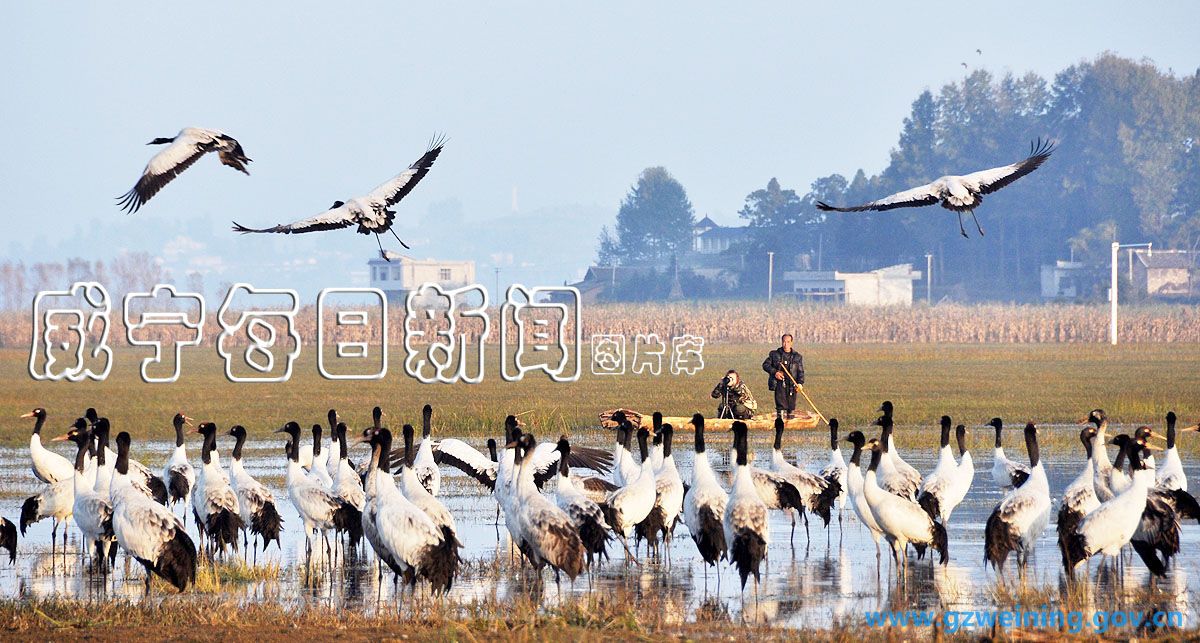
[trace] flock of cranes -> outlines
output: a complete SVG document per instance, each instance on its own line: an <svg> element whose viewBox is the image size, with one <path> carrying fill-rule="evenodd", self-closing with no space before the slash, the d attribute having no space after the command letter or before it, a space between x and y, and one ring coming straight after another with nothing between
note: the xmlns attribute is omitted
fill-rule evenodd
<svg viewBox="0 0 1200 643"><path fill-rule="evenodd" d="M267 228L250 228L234 222L232 230L244 233L270 233L293 234L332 230L355 226L360 234L374 234L382 257L388 260L378 236L390 231L404 248L409 248L392 228L396 214L391 208L407 195L428 172L444 147L445 137L434 137L424 154L406 169L366 194L343 201L335 201L328 209L312 217ZM207 153L216 152L221 163L248 175L245 165L251 162L238 141L224 132L187 126L175 136L154 138L148 145L167 145L151 158L135 185L118 199L118 205L128 213L136 212L168 184Z"/></svg>
<svg viewBox="0 0 1200 643"><path fill-rule="evenodd" d="M355 556L369 548L398 585L427 584L437 595L449 590L461 571L463 546L453 513L440 498L442 465L461 470L495 499L512 542L530 567L572 580L608 560L612 541L619 542L626 565L638 565L641 540L651 558L670 566L670 545L680 522L698 550L704 571L727 560L738 572L743 592L753 576L755 595L770 542L769 511L782 511L808 526L808 514L818 515L827 527L848 508L875 541L878 569L881 541L888 545L897 577L908 576L910 544L918 561L933 551L943 565L950 559L947 526L974 483L975 469L964 426L942 416L936 466L923 477L896 449L894 405L881 404L877 438L855 429L840 439L838 421L829 419L829 462L817 472L789 463L782 450L783 422L777 420L769 468L754 467L747 424L733 422L730 477L723 481L708 458L704 416L692 416L695 454L690 472L681 473L674 459L674 427L656 413L651 428L635 426L620 410L611 415L616 428L612 451L573 444L567 436L541 442L511 414L505 419L502 440L488 439L486 454L455 437L433 438L431 406L423 407L420 443L413 425L403 424L398 447L377 406L367 427L352 431L334 409L305 436L296 420L283 424L286 494L300 520L309 557L318 546L332 569L340 549ZM42 445L47 412L41 407L24 416L35 419L29 450L33 473L44 489L24 502L19 523L22 535L37 520L52 518L51 549L56 547L58 529L73 520L82 538L81 557L90 557L89 573L107 573L121 550L145 566L147 592L155 574L182 591L195 580L197 560L227 556L254 540L253 551L279 540L284 526L273 491L252 477L242 465L247 429L236 424L223 434L213 422L201 422L190 431L201 436L200 465L189 463L184 435L192 420L180 412L172 418L175 445L159 476L129 457L131 436L122 430L115 438L116 452L109 449L110 422L91 408L55 440L74 444L74 458L66 458ZM1120 559L1128 544L1154 576L1164 576L1179 548L1181 522L1200 518L1200 506L1190 494L1177 448L1180 433L1200 430L1200 424L1177 430L1175 413L1167 414L1165 437L1147 426L1109 439L1107 414L1096 408L1082 422L1083 469L1063 492L1057 515L1057 540L1067 577L1094 555ZM1001 572L1013 553L1022 574L1049 522L1053 501L1038 443L1038 427L1030 421L1023 429L1028 467L1003 455L1003 421L996 417L986 425L996 431L991 481L1005 493L986 521L983 559ZM16 525L0 522L0 546L16 557ZM234 439L228 469L220 463L218 434ZM356 466L349 457L355 445L365 445L370 454ZM1107 445L1118 447L1116 460L1109 460ZM843 457L842 444L851 445L850 458ZM1151 452L1164 451L1160 465Z"/></svg>
<svg viewBox="0 0 1200 643"><path fill-rule="evenodd" d="M428 172L444 147L445 137L434 137L423 155L406 169L364 195L336 201L325 211L308 218L264 228L253 228L233 222L233 231L244 233L297 234L339 229L355 226L359 234L374 234L383 260L389 260L378 236L389 231L404 248L410 248L393 229L396 212L390 209L411 192ZM1032 143L1028 157L1012 164L961 175L947 175L926 184L857 206L839 207L817 200L816 207L821 210L843 212L883 211L899 208L939 204L957 214L961 236L967 236L962 220L962 212L970 213L981 236L985 234L975 214L985 195L993 193L1037 169L1054 151L1053 142L1039 139ZM221 131L187 126L172 138L156 138L148 144L167 146L150 159L134 187L118 199L118 205L130 213L136 212L171 181L209 152L216 152L221 163L247 174L245 164L251 162L237 140Z"/></svg>

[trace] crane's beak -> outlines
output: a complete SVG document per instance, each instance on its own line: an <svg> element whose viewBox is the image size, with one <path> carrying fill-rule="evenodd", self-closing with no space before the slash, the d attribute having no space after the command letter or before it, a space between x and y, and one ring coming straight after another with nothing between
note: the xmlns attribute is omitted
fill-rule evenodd
<svg viewBox="0 0 1200 643"><path fill-rule="evenodd" d="M54 442L61 441L65 441L69 439L69 433L52 438L51 441Z"/></svg>
<svg viewBox="0 0 1200 643"><path fill-rule="evenodd" d="M183 417L185 425L189 426L193 426L192 420L194 419L189 417L185 415Z"/></svg>
<svg viewBox="0 0 1200 643"><path fill-rule="evenodd" d="M1164 451L1165 449L1156 445L1151 444L1147 443L1141 446L1145 448L1152 451Z"/></svg>
<svg viewBox="0 0 1200 643"><path fill-rule="evenodd" d="M36 416L33 412L29 412L20 416L22 418L32 418Z"/></svg>
<svg viewBox="0 0 1200 643"><path fill-rule="evenodd" d="M279 434L280 433L287 433L287 431L286 427L280 427L280 428L274 431L273 433Z"/></svg>
<svg viewBox="0 0 1200 643"><path fill-rule="evenodd" d="M1077 425L1082 425L1090 423L1091 419L1089 415L1077 421Z"/></svg>
<svg viewBox="0 0 1200 643"><path fill-rule="evenodd" d="M1193 431L1195 432L1200 431L1200 423L1198 423L1198 424L1186 427L1180 430L1185 431Z"/></svg>
<svg viewBox="0 0 1200 643"><path fill-rule="evenodd" d="M1153 431L1152 430L1149 434L1150 437L1165 441L1166 441L1166 437Z"/></svg>

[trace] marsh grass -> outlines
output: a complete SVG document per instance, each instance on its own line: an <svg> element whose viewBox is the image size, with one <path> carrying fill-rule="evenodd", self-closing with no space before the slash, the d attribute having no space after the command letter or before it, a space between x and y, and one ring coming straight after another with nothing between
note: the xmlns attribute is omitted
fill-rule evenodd
<svg viewBox="0 0 1200 643"><path fill-rule="evenodd" d="M199 593L219 593L229 584L246 584L279 581L281 574L281 568L278 562L271 561L253 565L240 558L234 558L227 560L212 561L202 558L198 561L196 579L194 590Z"/></svg>

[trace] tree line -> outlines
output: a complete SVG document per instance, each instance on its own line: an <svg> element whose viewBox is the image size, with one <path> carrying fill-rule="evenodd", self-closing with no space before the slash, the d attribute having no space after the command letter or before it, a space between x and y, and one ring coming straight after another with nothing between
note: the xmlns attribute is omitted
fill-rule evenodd
<svg viewBox="0 0 1200 643"><path fill-rule="evenodd" d="M816 266L817 255L824 269L867 270L899 263L912 263L923 270L927 253L934 255L935 292L972 300L1033 300L1038 296L1040 267L1073 254L1077 260L1107 265L1110 242L1153 242L1155 247L1200 250L1200 72L1179 77L1150 63L1107 54L1069 67L1048 80L1034 73L998 76L980 69L934 93L926 89L913 102L886 167L873 177L860 170L849 178L837 173L815 179L804 191L782 186L774 177L748 194L739 215L751 229L747 239L728 251L745 257L736 270L741 285L732 296L761 295L766 290L767 252L775 252L777 289L784 270ZM675 278L664 266L689 246L695 214L684 189L663 167L644 171L620 207L614 227L601 233L597 259L601 265L658 265L657 281ZM1058 150L1042 168L990 197L979 211L987 236L963 240L953 214L936 206L871 213L825 213L814 207L817 200L843 205L864 203L951 174L960 174L1019 161L1035 138L1053 138ZM661 293L664 286L642 276L645 287ZM626 288L625 298L637 299L638 288Z"/></svg>

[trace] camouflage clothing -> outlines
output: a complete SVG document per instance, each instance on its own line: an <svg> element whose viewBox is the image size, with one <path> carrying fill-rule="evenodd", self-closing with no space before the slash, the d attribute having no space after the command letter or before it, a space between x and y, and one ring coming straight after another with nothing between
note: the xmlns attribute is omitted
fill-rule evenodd
<svg viewBox="0 0 1200 643"><path fill-rule="evenodd" d="M751 419L758 405L745 381L740 381L735 385L727 387L723 378L714 388L711 394L712 398L720 400L717 410L717 418Z"/></svg>

